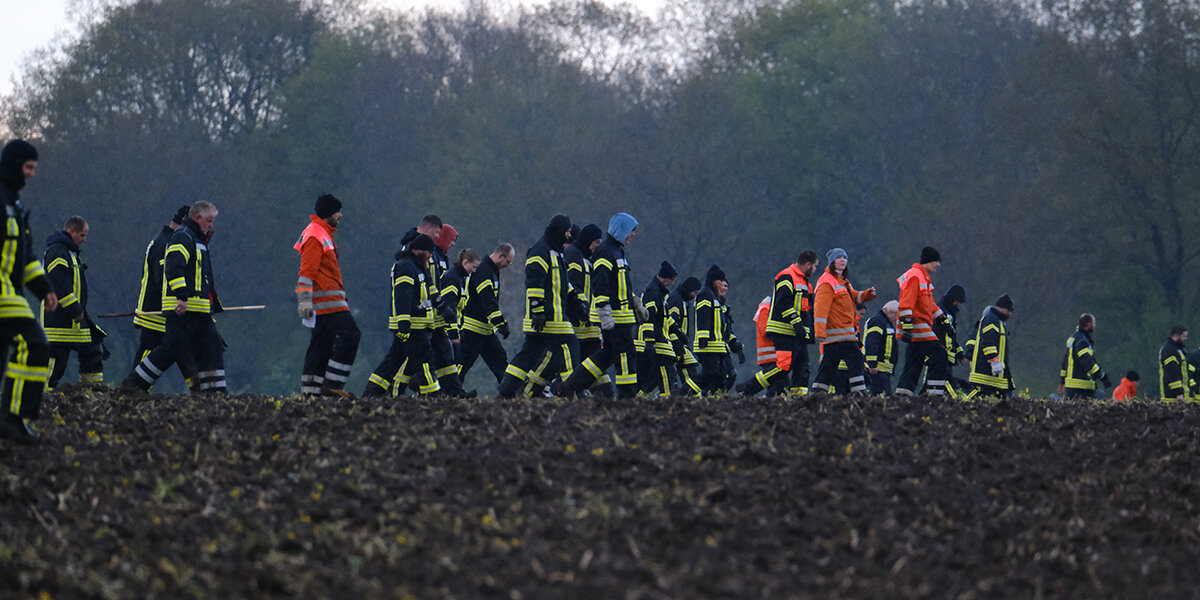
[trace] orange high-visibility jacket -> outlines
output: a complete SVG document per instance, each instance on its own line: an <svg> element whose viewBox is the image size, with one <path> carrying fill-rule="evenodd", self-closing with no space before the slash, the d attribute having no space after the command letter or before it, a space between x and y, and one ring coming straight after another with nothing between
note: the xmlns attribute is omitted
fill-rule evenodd
<svg viewBox="0 0 1200 600"><path fill-rule="evenodd" d="M301 263L296 292L312 291L313 295L313 306L316 314L321 315L350 310L348 304L333 236L337 230L315 215L310 215L311 222L303 231L294 248L300 253Z"/></svg>
<svg viewBox="0 0 1200 600"><path fill-rule="evenodd" d="M756 325L757 359L757 364L761 366L773 364L776 359L776 349L772 340L766 336L767 326L770 314L771 301L771 297L769 296L763 299L758 306L753 320Z"/></svg>
<svg viewBox="0 0 1200 600"><path fill-rule="evenodd" d="M857 291L844 279L835 275L827 268L817 282L814 305L815 338L825 338L824 343L833 343L847 341L857 341L858 316L854 306L874 299L876 295L871 291Z"/></svg>
<svg viewBox="0 0 1200 600"><path fill-rule="evenodd" d="M1137 395L1137 382L1131 381L1127 378L1123 377L1121 383L1113 390L1113 400L1118 401L1122 401L1127 400Z"/></svg>
<svg viewBox="0 0 1200 600"><path fill-rule="evenodd" d="M917 342L939 340L932 328L934 321L942 316L943 312L935 302L931 280L927 271L919 263L914 263L910 269L897 279L900 288L898 318L903 323L907 316L912 322L912 341Z"/></svg>

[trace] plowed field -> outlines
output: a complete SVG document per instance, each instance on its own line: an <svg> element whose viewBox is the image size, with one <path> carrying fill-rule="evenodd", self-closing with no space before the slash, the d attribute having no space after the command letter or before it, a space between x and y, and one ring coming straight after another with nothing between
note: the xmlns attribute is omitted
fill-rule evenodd
<svg viewBox="0 0 1200 600"><path fill-rule="evenodd" d="M126 397L69 388L48 396L39 425L44 444L22 448L0 441L0 597L65 598L752 598L763 597L884 598L1187 597L1200 590L1200 406L1152 404L1066 404L1035 400L967 403L888 399L815 398L804 401L677 398L631 402L588 400L307 400L302 398L154 396Z"/></svg>

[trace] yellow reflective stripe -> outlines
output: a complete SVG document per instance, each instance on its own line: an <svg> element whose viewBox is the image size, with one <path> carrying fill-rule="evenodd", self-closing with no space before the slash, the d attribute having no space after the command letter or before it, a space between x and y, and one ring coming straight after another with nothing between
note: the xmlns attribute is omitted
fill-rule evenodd
<svg viewBox="0 0 1200 600"><path fill-rule="evenodd" d="M69 306L77 302L79 300L74 293L70 293L59 300L59 305L64 307Z"/></svg>
<svg viewBox="0 0 1200 600"><path fill-rule="evenodd" d="M173 290L177 290L186 287L186 277L177 277L179 278L172 279L168 281L168 287Z"/></svg>
<svg viewBox="0 0 1200 600"><path fill-rule="evenodd" d="M167 249L164 255L164 261L166 256L169 256L173 252L181 253L184 257L185 262L190 262L191 258L191 254L185 246L181 244L171 244Z"/></svg>
<svg viewBox="0 0 1200 600"><path fill-rule="evenodd" d="M69 268L70 266L64 258L55 258L45 269L47 272L52 271L59 266Z"/></svg>

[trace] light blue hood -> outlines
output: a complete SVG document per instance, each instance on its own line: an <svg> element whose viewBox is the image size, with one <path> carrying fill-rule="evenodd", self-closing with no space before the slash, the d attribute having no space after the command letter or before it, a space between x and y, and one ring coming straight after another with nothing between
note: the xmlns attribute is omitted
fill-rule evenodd
<svg viewBox="0 0 1200 600"><path fill-rule="evenodd" d="M623 244L628 236L638 225L638 221L633 217L626 213L622 212L616 214L610 221L607 232L610 235L619 242Z"/></svg>

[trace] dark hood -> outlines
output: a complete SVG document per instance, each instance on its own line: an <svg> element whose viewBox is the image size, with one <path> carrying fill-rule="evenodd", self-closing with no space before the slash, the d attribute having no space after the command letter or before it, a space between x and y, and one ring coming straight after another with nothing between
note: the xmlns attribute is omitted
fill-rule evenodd
<svg viewBox="0 0 1200 600"><path fill-rule="evenodd" d="M965 288L959 284L954 284L946 292L939 303L940 308L945 312L949 314L953 317L957 317L957 313L960 307L954 307L954 302L966 303L967 296Z"/></svg>
<svg viewBox="0 0 1200 600"><path fill-rule="evenodd" d="M36 148L26 140L16 139L6 144L0 154L0 184L15 194L23 188L26 182L23 171L23 165L30 160L38 161L38 154Z"/></svg>
<svg viewBox="0 0 1200 600"><path fill-rule="evenodd" d="M568 216L560 213L553 216L545 229L544 236L550 246L554 250L561 251L568 240L567 235L571 228L571 222Z"/></svg>
<svg viewBox="0 0 1200 600"><path fill-rule="evenodd" d="M603 233L597 224L589 224L580 229L579 235L574 241L575 246L579 249L584 256L590 256L591 251L590 248L591 244L602 237Z"/></svg>
<svg viewBox="0 0 1200 600"><path fill-rule="evenodd" d="M61 244L65 246L70 250L76 254L80 253L80 249L78 246L67 232L62 230L58 230L49 235L46 241L46 246L48 247L54 244Z"/></svg>

